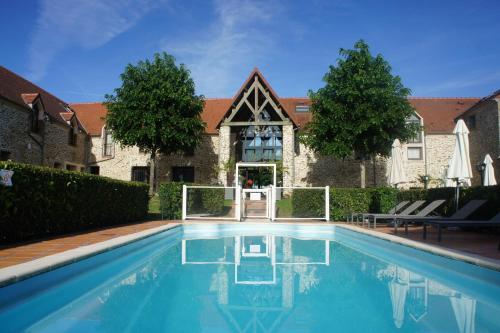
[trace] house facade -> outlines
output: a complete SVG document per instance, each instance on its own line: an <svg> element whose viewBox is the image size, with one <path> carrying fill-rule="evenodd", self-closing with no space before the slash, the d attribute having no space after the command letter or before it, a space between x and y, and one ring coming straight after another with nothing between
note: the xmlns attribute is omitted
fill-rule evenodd
<svg viewBox="0 0 500 333"><path fill-rule="evenodd" d="M74 111L64 102L46 91L5 68L0 66L0 160L11 160L24 163L35 164L76 171L85 171L87 164L86 158L88 145L86 130Z"/></svg>
<svg viewBox="0 0 500 333"><path fill-rule="evenodd" d="M353 158L342 160L317 155L299 141L299 133L311 119L309 98L280 98L261 73L255 68L233 98L206 99L202 117L207 127L201 144L193 154L182 154L159 157L157 173L160 181L176 181L181 180L205 184L222 184L228 187L235 184L235 162L253 162L257 163L276 162L282 168L277 182L285 187L296 186L321 186L326 184L339 187L360 187L362 182L359 161ZM455 137L452 132L455 124L454 119L478 102L480 98L409 98L416 112L408 121L417 122L422 126L422 130L413 141L404 144L404 161L409 181L406 187L423 187L422 175L430 176L429 186L439 186L455 145ZM100 174L117 178L136 180L145 179L148 172L148 156L137 149L121 147L113 143L113 158L106 158L101 147L113 141L105 130L105 107L99 103L71 105L87 128L96 127L91 133L92 150L96 154L90 158L90 165L99 168ZM385 185L391 159L378 158L375 162L367 162L365 181L366 186ZM142 170L139 174L134 170Z"/></svg>
<svg viewBox="0 0 500 333"><path fill-rule="evenodd" d="M478 170L477 166L483 162L486 154L490 155L493 161L493 165L495 172L495 179L500 180L500 96L500 89L492 94L480 100L465 112L459 116L456 120L460 118L464 120L470 132L469 136L470 154L471 162L473 170L473 174L472 185L481 185L481 174Z"/></svg>
<svg viewBox="0 0 500 333"><path fill-rule="evenodd" d="M206 98L202 116L206 129L199 147L191 154L180 154L158 157L156 175L160 182L171 181L182 181L230 186L236 183L235 166L238 162L258 164L276 163L279 169L277 183L284 187L299 186L314 186L359 187L363 182L368 186L385 186L391 159L380 158L366 163L365 178L360 171L360 161L350 158L342 160L317 155L299 141L299 134L311 119L309 98L280 98L259 70L254 69L233 98ZM0 94L1 107L0 120L0 141L3 157L17 161L63 168L83 171L123 180L149 181L149 156L135 147L122 147L113 140L112 133L106 127L107 108L101 103L75 103L68 105L6 69L2 69L0 74L5 77L15 76L17 81L24 83L14 90L2 79ZM415 114L407 120L421 124L422 131L410 142L404 143L404 163L409 182L405 187L424 187L423 176L427 175L430 179L428 186L440 186L455 144L455 137L452 132L457 118L477 114L476 126L487 126L491 132L481 139L476 139L475 133L480 134L483 130L471 130L471 153L473 161L484 153L480 140L487 139L491 156L497 161L500 138L498 123L498 102L495 97L490 96L484 99L474 98L410 98L409 101L415 109ZM34 141L38 134L28 130L33 118L34 109L43 108L44 119L37 115L44 127L43 151ZM77 145L69 144L70 131L76 134ZM248 167L246 176L256 176L256 168ZM496 128L492 125L495 112L497 116ZM474 183L480 181L479 175L475 175Z"/></svg>

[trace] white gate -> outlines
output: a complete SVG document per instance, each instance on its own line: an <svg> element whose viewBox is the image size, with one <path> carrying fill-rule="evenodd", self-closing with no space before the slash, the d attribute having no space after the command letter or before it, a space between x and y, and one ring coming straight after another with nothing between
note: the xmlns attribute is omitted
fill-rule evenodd
<svg viewBox="0 0 500 333"><path fill-rule="evenodd" d="M283 220L321 220L330 221L330 202L329 187L278 187L272 186L262 189L243 189L239 186L232 187L214 186L200 186L184 185L182 197L182 219L215 220L231 220L240 221L247 218L259 218L272 221Z"/></svg>

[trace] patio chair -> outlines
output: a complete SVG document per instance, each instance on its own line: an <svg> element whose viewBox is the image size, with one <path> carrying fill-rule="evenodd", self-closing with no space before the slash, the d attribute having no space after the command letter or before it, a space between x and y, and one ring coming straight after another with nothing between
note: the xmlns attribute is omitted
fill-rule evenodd
<svg viewBox="0 0 500 333"><path fill-rule="evenodd" d="M452 216L448 217L424 216L398 216L397 219L404 222L406 234L408 230L408 223L413 222L422 222L424 227L423 234L423 239L426 239L426 232L427 234L426 226L429 224L435 224L440 222L453 221L457 222L460 221L467 222L465 219L469 216L487 201L485 200L471 200L465 205L453 214Z"/></svg>
<svg viewBox="0 0 500 333"><path fill-rule="evenodd" d="M434 213L436 209L446 202L446 200L434 200L422 209L416 214L406 214L406 215L402 213L398 214L396 214L392 217L393 221L394 228L394 232L397 233L398 223L399 223L399 219L414 218L430 218L434 217L429 215L433 213ZM374 224L376 227L376 218L374 218ZM406 224L405 229L407 232L407 226ZM379 219L382 217L378 217Z"/></svg>
<svg viewBox="0 0 500 333"><path fill-rule="evenodd" d="M370 227L370 218L373 218L374 228L376 228L376 225L377 219L395 219L398 215L407 216L413 213L425 203L425 200L417 200L406 208L401 212L397 214L380 214L368 213L362 214L362 225L363 227L366 219L368 222L368 227Z"/></svg>
<svg viewBox="0 0 500 333"><path fill-rule="evenodd" d="M389 210L388 214L395 214L398 212L410 202L410 201L405 200L400 202ZM350 218L348 217L347 222L355 223L354 222L354 216L356 216L356 221L358 224L359 220L359 216L363 214L364 213L351 213Z"/></svg>
<svg viewBox="0 0 500 333"><path fill-rule="evenodd" d="M438 230L438 242L441 242L442 238L442 228L445 227L500 227L500 212L489 220L451 220L447 219L442 221L440 220L432 220L424 222L424 239L426 239L426 235L427 231L426 228L429 224L429 226L437 226Z"/></svg>

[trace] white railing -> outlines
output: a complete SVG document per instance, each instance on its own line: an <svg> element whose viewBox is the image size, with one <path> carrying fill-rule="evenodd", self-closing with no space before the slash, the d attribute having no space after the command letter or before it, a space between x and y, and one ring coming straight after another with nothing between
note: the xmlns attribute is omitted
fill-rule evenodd
<svg viewBox="0 0 500 333"><path fill-rule="evenodd" d="M182 220L192 219L207 220L232 220L241 221L242 218L263 218L271 221L280 220L322 220L329 221L330 217L330 210L329 203L330 199L329 186L321 187L277 187L273 186L263 189L243 189L239 186L226 187L220 186L183 185L182 194ZM293 190L324 191L324 214L321 216L309 216L295 217L292 210L291 216L281 216L277 215L277 202L281 199L283 195L293 196ZM193 207L188 207L190 197L196 189L217 189L224 192L225 203L229 200L233 200L228 212L233 212L231 216L216 214L200 211L192 212ZM253 201L246 198L253 193L265 195L265 214L261 215L249 215L246 211L247 201ZM291 200L290 196L287 200ZM194 203L199 205L201 203Z"/></svg>
<svg viewBox="0 0 500 333"><path fill-rule="evenodd" d="M241 221L241 187L233 187L211 186L184 185L183 185L182 200L182 219L185 220L189 219L210 220L232 220ZM224 201L226 201L227 194L227 190L233 191L235 192L231 195L233 200L232 207L234 210L234 216L214 216L211 214L206 212L202 212L195 215L189 214L188 199L189 194L188 189L218 189L224 192Z"/></svg>
<svg viewBox="0 0 500 333"><path fill-rule="evenodd" d="M330 197L329 186L321 187L275 187L271 186L271 208L270 206L271 213L271 221L278 220L322 220L329 221L330 217L329 198ZM299 217L295 217L291 216L283 217L276 216L276 204L278 200L278 191L281 191L280 198L284 192L291 192L291 195L293 195L293 189L304 190L321 190L325 191L324 196L324 216Z"/></svg>

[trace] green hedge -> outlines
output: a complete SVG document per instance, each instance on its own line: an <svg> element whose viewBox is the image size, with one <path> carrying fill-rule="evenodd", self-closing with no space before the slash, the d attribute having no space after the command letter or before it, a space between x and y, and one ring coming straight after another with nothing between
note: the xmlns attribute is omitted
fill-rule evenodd
<svg viewBox="0 0 500 333"><path fill-rule="evenodd" d="M78 231L89 228L121 224L138 220L146 217L148 204L148 186L141 183L125 182L88 174L10 162L0 162L0 169L6 169L14 171L12 187L0 186L0 242L5 243L21 241L58 234Z"/></svg>
<svg viewBox="0 0 500 333"><path fill-rule="evenodd" d="M188 188L188 200L187 204L188 214L205 213L213 215L221 215L224 211L224 189L206 188ZM161 184L159 189L160 207L164 218L171 219L173 220L182 218L182 187L185 183L177 182L171 182L162 184Z"/></svg>
<svg viewBox="0 0 500 333"><path fill-rule="evenodd" d="M488 186L490 187L476 186L478 187L460 188L459 207L474 199L484 199L488 201L470 216L471 218L484 219L488 219L490 218L499 212L500 202L500 186ZM398 195L399 200L408 200L412 201L420 199L430 201L441 199L445 199L446 201L444 205L437 211L444 216L449 216L453 214L455 210L455 188L432 188L434 189L422 190L411 190L401 191Z"/></svg>
<svg viewBox="0 0 500 333"><path fill-rule="evenodd" d="M347 216L354 212L377 212L386 213L393 207L396 201L397 191L396 189L385 187L379 188L370 188L366 189L356 188L330 188L330 220L345 220ZM298 189L294 189L292 197L292 202L293 216L298 217L324 216L324 191L315 191Z"/></svg>
<svg viewBox="0 0 500 333"><path fill-rule="evenodd" d="M172 182L170 183L161 184L158 191L160 202L160 207L162 214L163 218L173 220L177 220L182 218L182 187L183 183L177 182Z"/></svg>
<svg viewBox="0 0 500 333"><path fill-rule="evenodd" d="M291 196L292 204L292 213L293 217L319 217L324 216L325 206L325 191L317 190L298 189L294 189Z"/></svg>

